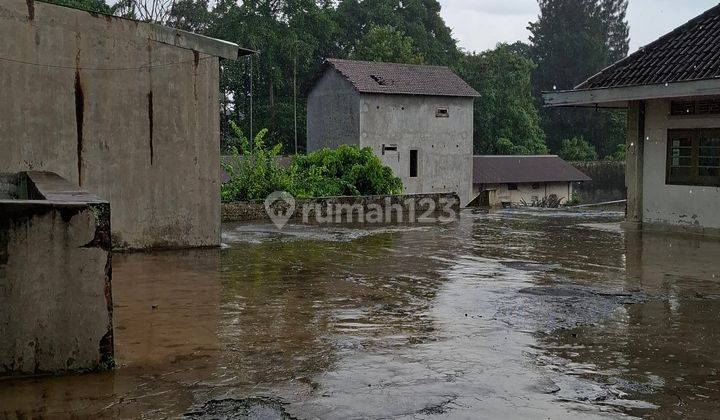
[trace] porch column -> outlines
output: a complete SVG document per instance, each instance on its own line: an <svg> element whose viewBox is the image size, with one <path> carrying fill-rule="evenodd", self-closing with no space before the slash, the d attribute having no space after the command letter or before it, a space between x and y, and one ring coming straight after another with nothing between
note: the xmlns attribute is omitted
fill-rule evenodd
<svg viewBox="0 0 720 420"><path fill-rule="evenodd" d="M645 133L645 101L630 101L628 108L628 130L626 148L626 186L627 194L626 223L628 227L641 228L643 219L643 168Z"/></svg>

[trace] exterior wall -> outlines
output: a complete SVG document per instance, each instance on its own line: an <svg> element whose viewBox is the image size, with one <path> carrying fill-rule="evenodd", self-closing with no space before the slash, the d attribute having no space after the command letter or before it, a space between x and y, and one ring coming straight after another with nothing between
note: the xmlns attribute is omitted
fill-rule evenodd
<svg viewBox="0 0 720 420"><path fill-rule="evenodd" d="M219 143L218 58L139 37L144 24L29 0L3 0L0 6L0 56L38 65L0 60L0 85L5 90L0 106L0 165L4 171L42 170L52 171L92 192L109 200L113 204L112 223L115 245L131 248L205 246L218 246L220 241L219 164Z"/></svg>
<svg viewBox="0 0 720 420"><path fill-rule="evenodd" d="M559 183L540 183L540 189L533 189L531 183L522 184L518 184L518 190L508 190L508 184L483 185L475 185L473 191L476 197L481 194L483 190L490 190L489 205L494 207L499 206L503 203L521 204L523 200L529 205L536 201L535 197L540 200L553 194L562 200L563 203L568 201L572 197L573 189L572 183L568 182L561 182Z"/></svg>
<svg viewBox="0 0 720 420"><path fill-rule="evenodd" d="M472 198L473 148L473 98L464 98L363 94L360 103L360 146L371 147L384 163L392 168L396 175L401 178L407 194L445 193L456 192L460 197L462 206L467 205ZM418 177L410 178L410 149L418 149ZM450 118L437 118L436 113L438 108L448 108ZM383 145L397 145L398 151L383 154Z"/></svg>
<svg viewBox="0 0 720 420"><path fill-rule="evenodd" d="M307 148L308 152L316 151L323 148L335 148L343 144L358 145L360 136L359 114L360 96L354 89L352 85L335 70L326 70L308 95L307 106Z"/></svg>
<svg viewBox="0 0 720 420"><path fill-rule="evenodd" d="M110 234L110 208L108 204L73 188L70 184L50 174L36 174L45 185L35 184L32 192L18 194L22 196L30 195L31 199L0 200L0 313L0 375L56 373L113 367L113 355Z"/></svg>
<svg viewBox="0 0 720 420"><path fill-rule="evenodd" d="M720 188L714 187L666 185L666 168L667 134L668 129L720 128L720 116L706 117L670 117L670 102L666 100L647 101L645 131L646 138L644 149L642 194L643 212L643 223L655 224L656 223L708 229L720 229L720 214L717 210L717 206L720 201Z"/></svg>

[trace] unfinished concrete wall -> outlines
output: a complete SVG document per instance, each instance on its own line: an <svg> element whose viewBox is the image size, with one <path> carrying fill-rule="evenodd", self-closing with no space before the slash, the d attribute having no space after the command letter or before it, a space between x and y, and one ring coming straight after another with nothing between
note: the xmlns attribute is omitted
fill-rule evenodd
<svg viewBox="0 0 720 420"><path fill-rule="evenodd" d="M473 143L473 98L438 97L407 95L375 95L365 94L361 96L360 115L360 146L371 147L377 156L401 178L406 194L457 192L463 206L467 205L472 197ZM410 150L418 150L418 177L410 177ZM397 146L397 151L383 153L383 145ZM448 117L436 117L439 108L448 109Z"/></svg>
<svg viewBox="0 0 720 420"><path fill-rule="evenodd" d="M579 183L574 183L574 189L576 193L580 195L582 202L586 204L593 203L598 203L622 200L626 198L625 178L625 162L607 161L596 161L594 162L572 162L573 166L591 178L593 180Z"/></svg>
<svg viewBox="0 0 720 420"><path fill-rule="evenodd" d="M716 210L720 200L720 188L716 187L671 185L666 185L666 164L668 129L720 128L720 116L698 117L682 117L670 116L670 100L655 100L647 102L646 113L642 187L643 223L654 224L666 224L695 229L720 229L720 213Z"/></svg>
<svg viewBox="0 0 720 420"><path fill-rule="evenodd" d="M160 247L217 246L220 240L218 59L207 55L150 39L146 24L28 0L1 0L0 8L0 56L9 60L0 60L0 84L3 88L3 98L0 102L0 166L4 171L47 170L55 172L93 193L108 199L113 204L112 223L116 245L132 248Z"/></svg>
<svg viewBox="0 0 720 420"><path fill-rule="evenodd" d="M68 183L51 174L31 174L37 194L49 199L21 200L0 200L0 375L54 373L112 367L113 353L110 234L110 209L109 204L74 188Z"/></svg>
<svg viewBox="0 0 720 420"><path fill-rule="evenodd" d="M307 151L312 152L324 148L335 148L342 144L353 145L359 145L359 111L360 95L356 92L351 83L334 70L330 69L325 71L309 94L307 102Z"/></svg>

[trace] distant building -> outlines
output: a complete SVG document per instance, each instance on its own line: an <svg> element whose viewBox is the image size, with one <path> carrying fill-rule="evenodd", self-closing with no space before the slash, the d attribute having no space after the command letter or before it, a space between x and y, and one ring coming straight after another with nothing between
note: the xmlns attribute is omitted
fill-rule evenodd
<svg viewBox="0 0 720 420"><path fill-rule="evenodd" d="M545 199L553 198L564 203L571 199L573 192L573 183L590 181L590 178L557 156L551 155L541 156L474 156L473 194L477 198L473 204L483 206L493 206L527 204L539 203Z"/></svg>
<svg viewBox="0 0 720 420"><path fill-rule="evenodd" d="M4 92L0 101L0 172L51 171L90 192L112 202L112 233L115 246L129 248L220 246L219 149L219 58L234 60L251 52L232 43L158 25L90 12L32 0L2 0L0 8L0 83Z"/></svg>
<svg viewBox="0 0 720 420"><path fill-rule="evenodd" d="M717 206L720 201L720 41L720 9L719 5L592 77L571 91L549 92L544 95L546 105L558 107L628 108L627 160L626 181L628 195L627 222L638 227L674 228L699 233L720 233L720 213Z"/></svg>
<svg viewBox="0 0 720 420"><path fill-rule="evenodd" d="M471 186L473 139L473 99L480 95L447 67L424 66L328 59L308 97L307 110L307 137L308 151L314 151L325 147L332 148L345 144L371 148L385 165L389 166L402 181L406 193L457 192L463 205L471 201Z"/></svg>

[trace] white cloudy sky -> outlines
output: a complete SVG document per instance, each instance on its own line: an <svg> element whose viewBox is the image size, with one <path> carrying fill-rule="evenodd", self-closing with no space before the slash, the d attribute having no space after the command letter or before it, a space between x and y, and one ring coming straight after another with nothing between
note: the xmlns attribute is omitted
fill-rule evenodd
<svg viewBox="0 0 720 420"><path fill-rule="evenodd" d="M480 51L492 48L499 42L527 41L529 34L526 28L528 22L536 20L539 11L536 0L439 0L442 6L442 15L449 27L453 28L453 34L463 49L470 51ZM718 4L718 0L629 0L628 20L630 25L631 51L635 51L639 47L645 45L710 8Z"/></svg>

